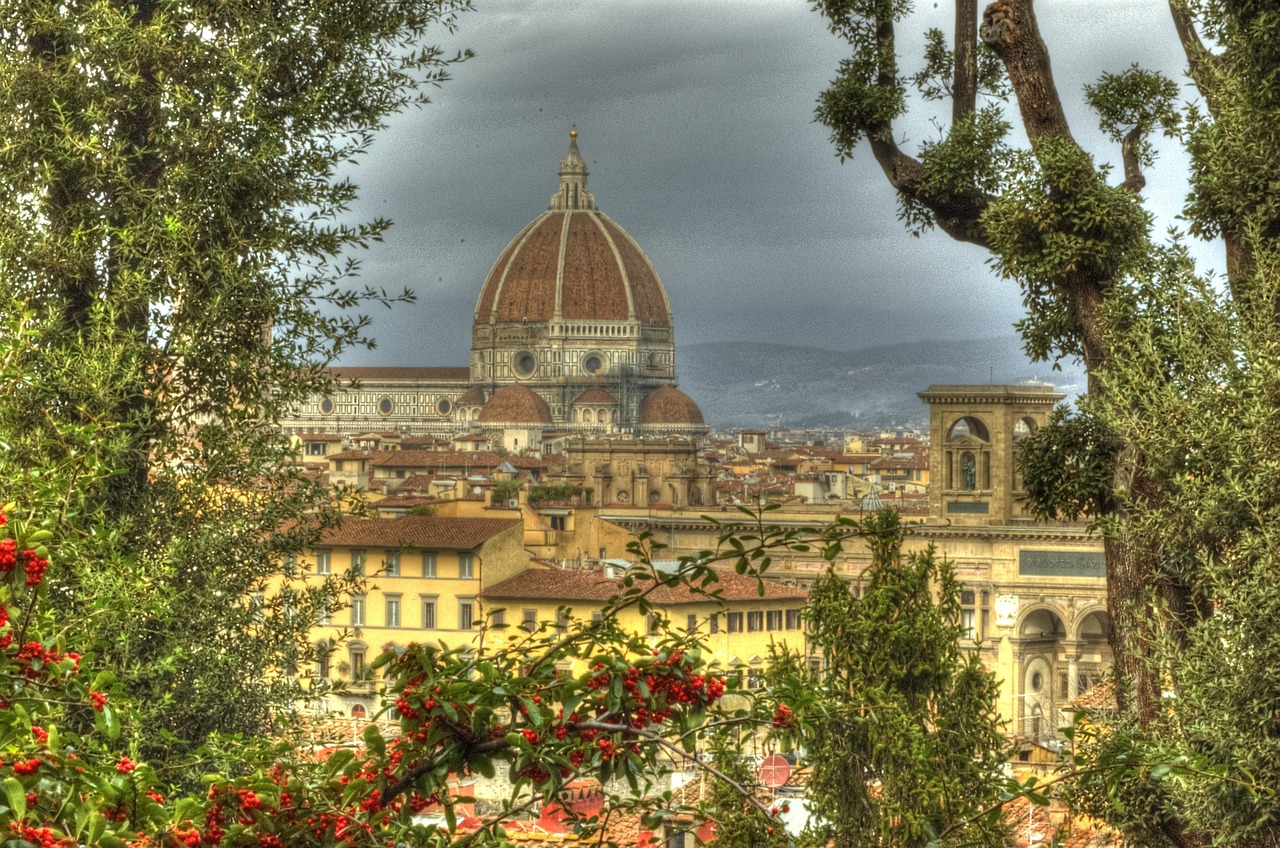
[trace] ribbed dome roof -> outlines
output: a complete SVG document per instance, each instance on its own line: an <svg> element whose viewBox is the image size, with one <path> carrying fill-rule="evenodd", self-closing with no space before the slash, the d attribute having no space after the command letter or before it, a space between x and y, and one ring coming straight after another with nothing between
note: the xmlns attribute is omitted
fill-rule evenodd
<svg viewBox="0 0 1280 848"><path fill-rule="evenodd" d="M574 399L573 404L610 404L614 405L618 404L617 398L612 394L603 388L598 386L591 386Z"/></svg>
<svg viewBox="0 0 1280 848"><path fill-rule="evenodd" d="M668 298L655 270L636 242L615 222L596 209L594 197L587 191L587 168L578 151L575 131L569 152L560 168L560 190L553 196L551 209L533 220L506 248L490 271L479 296L475 317L476 323L575 321L633 321L648 325L672 326Z"/></svg>
<svg viewBox="0 0 1280 848"><path fill-rule="evenodd" d="M552 417L548 405L540 396L525 386L514 384L498 389L480 410L478 420L482 423L529 423L552 424Z"/></svg>
<svg viewBox="0 0 1280 848"><path fill-rule="evenodd" d="M640 405L639 418L641 425L701 425L705 423L699 407L689 396L673 387L665 385L656 389L645 397Z"/></svg>

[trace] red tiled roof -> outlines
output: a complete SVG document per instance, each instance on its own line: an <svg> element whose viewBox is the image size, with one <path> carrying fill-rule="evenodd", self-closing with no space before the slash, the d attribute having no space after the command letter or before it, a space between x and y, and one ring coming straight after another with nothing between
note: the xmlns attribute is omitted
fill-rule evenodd
<svg viewBox="0 0 1280 848"><path fill-rule="evenodd" d="M368 451L358 450L349 450L327 455L324 459L327 461L334 460L371 459L371 455Z"/></svg>
<svg viewBox="0 0 1280 848"><path fill-rule="evenodd" d="M502 456L492 451L442 451L401 450L375 452L370 456L372 468L469 468L475 470L488 470L507 462L515 467L540 469L547 466L551 460L524 456Z"/></svg>
<svg viewBox="0 0 1280 848"><path fill-rule="evenodd" d="M505 386L494 393L481 409L478 420L483 423L528 423L551 424L553 419L548 404L537 393L522 385L514 384Z"/></svg>
<svg viewBox="0 0 1280 848"><path fill-rule="evenodd" d="M670 424L692 424L701 425L705 423L702 413L697 405L688 395L669 385L663 385L646 395L640 404L639 415L640 423L657 425Z"/></svg>
<svg viewBox="0 0 1280 848"><path fill-rule="evenodd" d="M670 326L671 320L664 292L653 268L629 235L600 212L579 210L549 211L535 219L508 245L490 271L480 293L475 316L477 322L549 321L557 304L566 320L628 320L634 303L634 318L642 323Z"/></svg>
<svg viewBox="0 0 1280 848"><path fill-rule="evenodd" d="M453 381L470 381L470 367L342 367L328 369L328 375L334 379L343 380L382 381L417 381L430 380Z"/></svg>
<svg viewBox="0 0 1280 848"><path fill-rule="evenodd" d="M457 550L471 550L504 531L523 523L518 519L451 518L420 516L407 516L399 519L369 519L345 518L340 526L326 530L322 535L322 544L334 545L435 548Z"/></svg>
<svg viewBox="0 0 1280 848"><path fill-rule="evenodd" d="M534 567L526 570L485 590L482 596L489 599L534 599L601 602L622 592L622 578L607 578L600 570L571 570ZM759 595L757 580L728 571L717 571L720 580L707 588L711 591L720 590L720 599L726 601L804 601L808 597L803 591L771 581L764 581L765 595ZM655 605L675 605L707 602L707 597L681 585L675 587L661 586L647 596Z"/></svg>
<svg viewBox="0 0 1280 848"><path fill-rule="evenodd" d="M483 389L479 386L472 386L462 395L455 401L455 405L482 405L484 402L484 396Z"/></svg>

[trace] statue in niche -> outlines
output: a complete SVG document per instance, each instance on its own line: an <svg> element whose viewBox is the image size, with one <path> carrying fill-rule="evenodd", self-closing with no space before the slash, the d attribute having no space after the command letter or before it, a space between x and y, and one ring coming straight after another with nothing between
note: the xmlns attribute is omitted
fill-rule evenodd
<svg viewBox="0 0 1280 848"><path fill-rule="evenodd" d="M974 456L971 452L963 455L962 464L962 483L965 490L972 491L976 489L976 464Z"/></svg>

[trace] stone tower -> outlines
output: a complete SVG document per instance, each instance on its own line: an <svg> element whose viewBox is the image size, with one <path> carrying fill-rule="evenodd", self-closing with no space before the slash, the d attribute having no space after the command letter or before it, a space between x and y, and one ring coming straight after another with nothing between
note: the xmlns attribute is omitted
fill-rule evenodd
<svg viewBox="0 0 1280 848"><path fill-rule="evenodd" d="M1066 397L1047 385L935 385L917 395L930 405L930 516L952 525L1006 525L1030 520L1022 511L1022 484L1013 466L1019 439L1046 423L1053 407Z"/></svg>

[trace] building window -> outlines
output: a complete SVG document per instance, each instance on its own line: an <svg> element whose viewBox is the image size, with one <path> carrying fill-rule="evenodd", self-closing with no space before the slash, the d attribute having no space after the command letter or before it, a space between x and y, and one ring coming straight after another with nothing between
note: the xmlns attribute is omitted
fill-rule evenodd
<svg viewBox="0 0 1280 848"><path fill-rule="evenodd" d="M400 627L401 623L401 595L386 596L385 607L385 626L390 628L393 627Z"/></svg>
<svg viewBox="0 0 1280 848"><path fill-rule="evenodd" d="M458 606L458 629L463 630L467 630L472 629L474 622L474 601L471 599L459 599Z"/></svg>
<svg viewBox="0 0 1280 848"><path fill-rule="evenodd" d="M474 559L472 555L468 554L460 554L458 562L458 575L459 579L474 579Z"/></svg>
<svg viewBox="0 0 1280 848"><path fill-rule="evenodd" d="M718 634L720 627L719 614L713 614L708 618L709 633L714 634Z"/></svg>
<svg viewBox="0 0 1280 848"><path fill-rule="evenodd" d="M976 593L972 590L961 590L960 595L961 608L960 613L960 626L966 641L974 641L978 635L977 628Z"/></svg>
<svg viewBox="0 0 1280 848"><path fill-rule="evenodd" d="M505 625L505 609L495 609L490 612L489 617L489 625L492 627L501 627Z"/></svg>
<svg viewBox="0 0 1280 848"><path fill-rule="evenodd" d="M796 630L801 628L801 610L797 609L789 609L785 611L785 629L790 630Z"/></svg>
<svg viewBox="0 0 1280 848"><path fill-rule="evenodd" d="M766 614L766 629L771 632L782 630L783 622L783 614L782 610L769 610Z"/></svg>
<svg viewBox="0 0 1280 848"><path fill-rule="evenodd" d="M522 620L521 627L528 632L535 632L538 628L538 617L536 609L524 609L522 612Z"/></svg>
<svg viewBox="0 0 1280 848"><path fill-rule="evenodd" d="M727 614L728 633L740 633L743 629L743 613L739 612L731 612Z"/></svg>
<svg viewBox="0 0 1280 848"><path fill-rule="evenodd" d="M365 622L365 597L362 595L355 595L351 597L350 614L350 624L353 626L364 626Z"/></svg>
<svg viewBox="0 0 1280 848"><path fill-rule="evenodd" d="M351 553L351 571L356 576L364 576L365 572L366 551L362 550L353 550Z"/></svg>
<svg viewBox="0 0 1280 848"><path fill-rule="evenodd" d="M325 445L321 442L308 442L306 453L310 456L323 456L325 452Z"/></svg>
<svg viewBox="0 0 1280 848"><path fill-rule="evenodd" d="M387 552L385 559L385 575L389 577L400 577L400 552Z"/></svg>
<svg viewBox="0 0 1280 848"><path fill-rule="evenodd" d="M319 679L326 680L330 677L330 672L331 647L327 640L319 642L315 645L316 667L316 674Z"/></svg>
<svg viewBox="0 0 1280 848"><path fill-rule="evenodd" d="M350 679L353 681L360 681L366 678L367 671L365 660L366 654L363 646L353 645L350 649Z"/></svg>
<svg viewBox="0 0 1280 848"><path fill-rule="evenodd" d="M563 630L568 627L571 610L566 607L560 607L556 609L555 623L558 630Z"/></svg>
<svg viewBox="0 0 1280 848"><path fill-rule="evenodd" d="M661 632L662 620L661 616L656 613L649 613L647 616L647 631L649 635L657 635Z"/></svg>
<svg viewBox="0 0 1280 848"><path fill-rule="evenodd" d="M259 622L263 621L264 617L265 597L263 592L252 592L249 596L249 606L253 620Z"/></svg>
<svg viewBox="0 0 1280 848"><path fill-rule="evenodd" d="M432 552L422 552L422 576L425 578L434 578L437 574L437 560L436 553Z"/></svg>
<svg viewBox="0 0 1280 848"><path fill-rule="evenodd" d="M427 629L435 629L437 626L437 598L434 596L422 598L421 607L422 628Z"/></svg>
<svg viewBox="0 0 1280 848"><path fill-rule="evenodd" d="M319 575L327 575L331 573L332 561L332 550L318 550L316 553L316 573Z"/></svg>
<svg viewBox="0 0 1280 848"><path fill-rule="evenodd" d="M764 615L763 611L749 611L747 614L747 628L748 632L759 632L763 630L764 622Z"/></svg>
<svg viewBox="0 0 1280 848"><path fill-rule="evenodd" d="M554 531L565 531L567 517L560 515L549 516L550 524L550 528Z"/></svg>
<svg viewBox="0 0 1280 848"><path fill-rule="evenodd" d="M698 618L696 614L689 614L687 617L687 632L692 633L696 632L698 629Z"/></svg>

